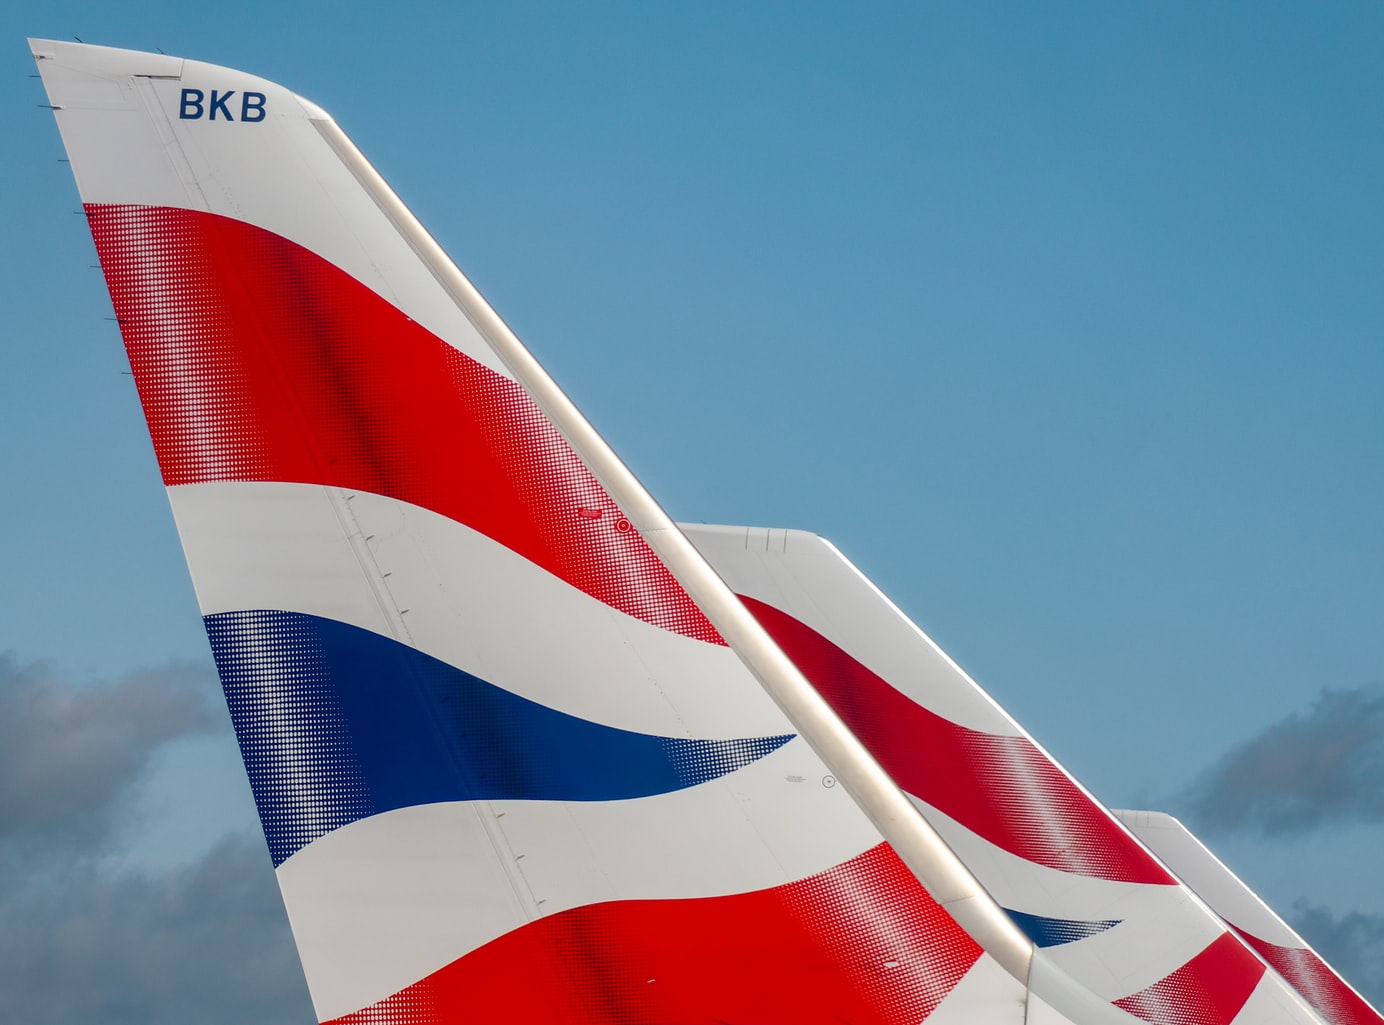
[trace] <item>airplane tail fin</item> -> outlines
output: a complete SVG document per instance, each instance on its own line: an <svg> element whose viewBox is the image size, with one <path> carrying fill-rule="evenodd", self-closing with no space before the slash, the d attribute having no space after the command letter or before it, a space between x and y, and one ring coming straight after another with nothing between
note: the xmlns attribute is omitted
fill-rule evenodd
<svg viewBox="0 0 1384 1025"><path fill-rule="evenodd" d="M862 647L798 607L748 586L742 606L322 109L271 81L192 60L67 43L32 41L101 259L315 1006L322 1021L419 1025L486 1018L575 1024L738 1021L1128 1025L1215 1025L1303 1021L1261 986L1238 945L1211 918L1180 917L1188 898L1160 866L991 704L954 686L953 665L922 649L871 587L845 626L866 631ZM938 766L942 788L908 773L887 733L918 721L856 666L897 688L893 662L874 663L875 629L889 654L940 672L942 706L904 687L906 698L945 722L928 734L956 764ZM1167 934L1124 928L1137 917L1181 923ZM836 675L866 685L857 698L831 690ZM984 787L957 785L957 766L978 772ZM812 585L803 592L824 609L836 599ZM849 729L802 673L834 700ZM709 546L726 581L736 576Z"/></svg>
<svg viewBox="0 0 1384 1025"><path fill-rule="evenodd" d="M1159 812L1118 810L1113 813L1254 950L1331 1025L1384 1025L1384 1019L1335 969L1175 817Z"/></svg>
<svg viewBox="0 0 1384 1025"><path fill-rule="evenodd" d="M105 272L315 1006L322 1021L425 1024L482 1016L541 1022L747 1021L916 1023L952 1001L953 1015L983 1005L1007 1025L1022 1021L1031 945L951 855L332 121L313 103L258 77L194 61L69 43L32 41ZM961 985L988 964L985 986Z"/></svg>

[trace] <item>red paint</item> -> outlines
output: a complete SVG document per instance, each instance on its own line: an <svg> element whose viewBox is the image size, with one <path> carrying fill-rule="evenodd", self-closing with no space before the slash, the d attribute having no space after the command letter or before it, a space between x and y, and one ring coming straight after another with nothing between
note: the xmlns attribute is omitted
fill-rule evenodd
<svg viewBox="0 0 1384 1025"><path fill-rule="evenodd" d="M518 384L457 351L340 269L288 240L236 220L190 210L122 205L88 205L87 212L167 485L225 480L303 482L370 492L422 506L466 524L618 610L672 631L721 645L723 641L637 531L611 529L621 512L548 419ZM599 519L579 514L581 509L612 515Z"/></svg>
<svg viewBox="0 0 1384 1025"><path fill-rule="evenodd" d="M1318 1012L1332 1025L1382 1025L1384 1019L1325 962L1314 951L1305 948L1280 946L1261 939L1232 925L1233 929Z"/></svg>
<svg viewBox="0 0 1384 1025"><path fill-rule="evenodd" d="M904 789L992 843L1020 857L1061 871L1125 882L1175 884L1176 880L1057 766L1026 738L997 736L959 726L917 704L822 635L775 607L742 595L742 601L892 777Z"/></svg>
<svg viewBox="0 0 1384 1025"><path fill-rule="evenodd" d="M1241 1010L1267 969L1232 933L1223 934L1185 965L1142 991L1115 1001L1115 1005L1155 1025L1228 1025Z"/></svg>
<svg viewBox="0 0 1384 1025"><path fill-rule="evenodd" d="M386 1000L336 1020L339 1025L437 1025L456 1022L508 1022L553 1025L711 1025L715 1023L778 1022L802 1025L918 1025L976 962L981 950L921 888L890 847L882 844L836 868L801 881L747 894L685 900L612 902L573 909L528 924L480 948Z"/></svg>

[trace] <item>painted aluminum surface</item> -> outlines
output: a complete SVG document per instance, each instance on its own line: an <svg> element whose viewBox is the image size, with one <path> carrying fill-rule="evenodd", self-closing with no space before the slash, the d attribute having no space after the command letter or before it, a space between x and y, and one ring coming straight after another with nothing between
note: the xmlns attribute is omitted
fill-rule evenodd
<svg viewBox="0 0 1384 1025"><path fill-rule="evenodd" d="M319 108L254 76L175 58L39 40L33 45L86 208L175 513L317 1011L322 1021L443 1022L481 1017L569 1022L917 1022L944 1008L955 1019L1020 1022L1029 943L998 910L485 305ZM999 971L1010 983L975 985Z"/></svg>
<svg viewBox="0 0 1384 1025"><path fill-rule="evenodd" d="M1001 708L831 545L820 537L802 531L684 524L686 534L863 741L990 893L1041 948L1046 963L1059 968L1090 992L1141 1019L1161 1025L1226 1025L1231 1022L1314 1021L1312 1013L1282 987L1244 942L1226 929L1167 868L1023 731Z"/></svg>
<svg viewBox="0 0 1384 1025"><path fill-rule="evenodd" d="M1160 858L1331 1025L1381 1025L1384 1019L1308 944L1177 819L1164 813L1141 811L1118 811L1114 813Z"/></svg>

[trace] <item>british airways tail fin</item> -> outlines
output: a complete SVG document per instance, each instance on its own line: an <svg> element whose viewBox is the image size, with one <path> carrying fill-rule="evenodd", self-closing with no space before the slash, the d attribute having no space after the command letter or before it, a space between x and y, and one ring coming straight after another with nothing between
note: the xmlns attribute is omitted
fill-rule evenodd
<svg viewBox="0 0 1384 1025"><path fill-rule="evenodd" d="M1176 818L1159 812L1117 810L1114 814L1203 900L1331 1025L1384 1025L1384 1019L1315 950Z"/></svg>
<svg viewBox="0 0 1384 1025"><path fill-rule="evenodd" d="M920 1021L1129 1021L1048 967L1030 971L1032 945L927 825L321 109L272 82L197 61L68 43L32 41L107 279L315 1006L321 1021L419 1024L479 1020L568 1023L763 1021L913 1025Z"/></svg>
<svg viewBox="0 0 1384 1025"><path fill-rule="evenodd" d="M1064 770L1002 709L827 540L803 531L683 524L685 533L910 797L916 807L1040 950L1036 962L1057 966L1083 987L1135 1016L1160 1025L1219 1025L1316 1020L1312 1012L1123 825Z"/></svg>

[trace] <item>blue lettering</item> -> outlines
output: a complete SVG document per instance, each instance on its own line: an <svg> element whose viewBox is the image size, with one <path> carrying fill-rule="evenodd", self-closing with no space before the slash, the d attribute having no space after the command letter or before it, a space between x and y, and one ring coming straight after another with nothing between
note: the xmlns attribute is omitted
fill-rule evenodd
<svg viewBox="0 0 1384 1025"><path fill-rule="evenodd" d="M204 95L202 91L197 89L183 88L181 94L180 119L199 119L203 113L203 103Z"/></svg>
<svg viewBox="0 0 1384 1025"><path fill-rule="evenodd" d="M265 107L266 97L262 93L246 91L242 95L241 122L259 122L264 120L266 115Z"/></svg>
<svg viewBox="0 0 1384 1025"><path fill-rule="evenodd" d="M235 91L230 89L223 94L213 88L210 99L208 121L215 121L219 109L226 120L231 121L235 120L228 109L226 104Z"/></svg>

